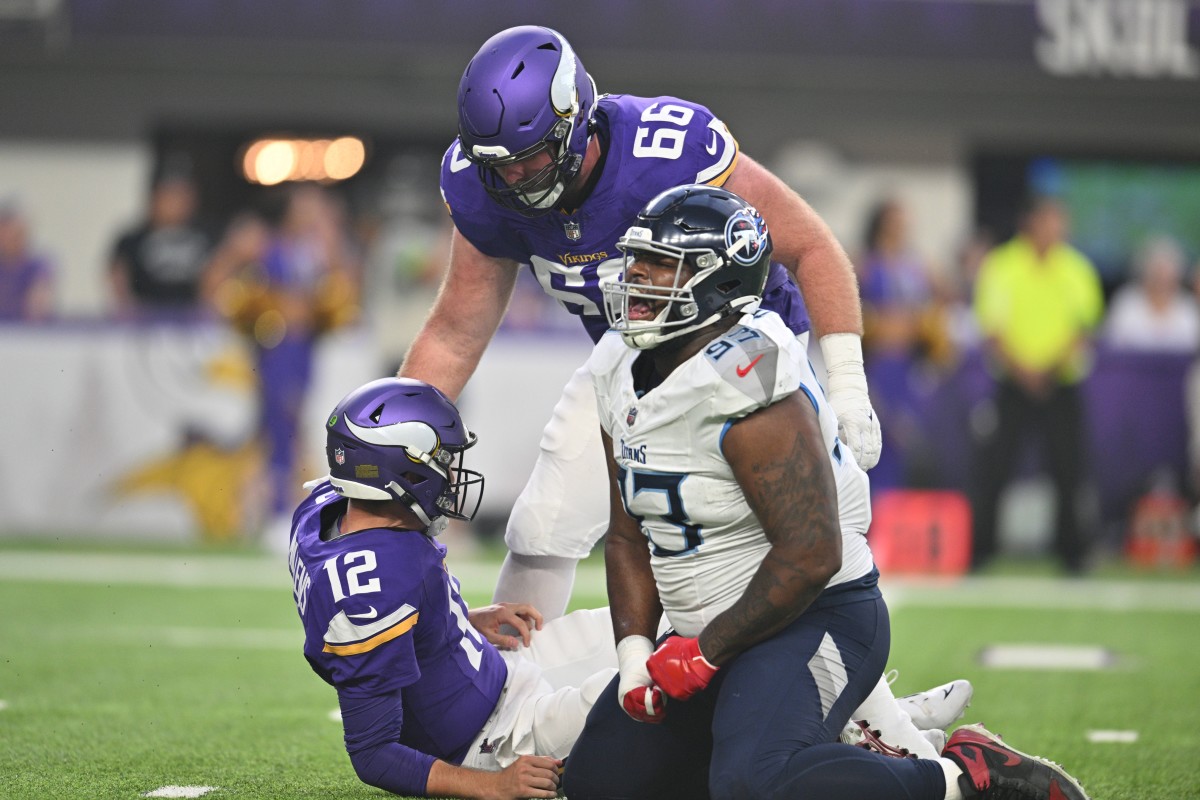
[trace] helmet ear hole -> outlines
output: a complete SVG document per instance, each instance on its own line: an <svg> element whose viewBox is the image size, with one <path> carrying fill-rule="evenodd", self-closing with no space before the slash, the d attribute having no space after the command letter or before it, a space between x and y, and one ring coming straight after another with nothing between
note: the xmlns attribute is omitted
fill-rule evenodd
<svg viewBox="0 0 1200 800"><path fill-rule="evenodd" d="M407 481L414 486L417 486L424 483L428 478L426 476L410 471L402 474L402 477Z"/></svg>

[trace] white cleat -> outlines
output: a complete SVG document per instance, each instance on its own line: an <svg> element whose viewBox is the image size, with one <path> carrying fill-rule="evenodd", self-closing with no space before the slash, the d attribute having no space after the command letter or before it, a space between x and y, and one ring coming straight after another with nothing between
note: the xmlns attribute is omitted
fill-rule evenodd
<svg viewBox="0 0 1200 800"><path fill-rule="evenodd" d="M936 752L940 754L945 747L949 736L945 730L935 728L920 731L920 735L930 742Z"/></svg>
<svg viewBox="0 0 1200 800"><path fill-rule="evenodd" d="M958 719L962 718L973 694L973 688L968 680L959 679L923 692L896 698L897 705L910 716L915 727L922 731L939 730L943 731Z"/></svg>

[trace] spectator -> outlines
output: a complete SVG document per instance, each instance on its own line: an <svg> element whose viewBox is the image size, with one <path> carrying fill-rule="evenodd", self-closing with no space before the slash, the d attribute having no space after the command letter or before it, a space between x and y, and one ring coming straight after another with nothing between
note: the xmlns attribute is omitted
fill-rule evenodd
<svg viewBox="0 0 1200 800"><path fill-rule="evenodd" d="M28 224L15 199L0 200L0 321L43 321L53 314L55 270L45 257L34 254L30 249Z"/></svg>
<svg viewBox="0 0 1200 800"><path fill-rule="evenodd" d="M1035 434L1046 444L1046 455L1057 498L1056 551L1066 571L1076 574L1084 570L1086 547L1077 512L1085 456L1080 383L1089 369L1088 348L1089 334L1104 312L1101 285L1093 264L1065 241L1068 228L1068 211L1053 197L1034 198L1023 213L1018 235L989 252L980 268L975 295L975 308L997 383L995 397L996 425L982 437L978 453L973 568L980 568L995 554L997 517L1000 495L1016 467L1022 440Z"/></svg>
<svg viewBox="0 0 1200 800"><path fill-rule="evenodd" d="M312 184L294 187L286 195L281 220L274 230L259 217L246 215L235 220L216 253L203 284L205 296L250 339L254 348L260 385L260 435L265 446L269 475L270 510L276 519L267 536L278 526L286 528L295 502L300 432L299 421L309 386L317 341L325 333L353 321L359 312L360 260L348 237L338 205L324 190ZM284 546L286 531L280 531L278 539L268 544Z"/></svg>
<svg viewBox="0 0 1200 800"><path fill-rule="evenodd" d="M936 352L938 360L945 360L949 341L943 316L935 298L934 286L926 266L909 244L907 210L897 199L887 199L876 206L869 217L859 269L864 325L864 359L868 383L884 434L884 447L878 464L872 472L872 491L928 482L931 457L921 409L927 406L929 386L921 380L921 368Z"/></svg>
<svg viewBox="0 0 1200 800"><path fill-rule="evenodd" d="M171 316L194 313L198 307L200 285L211 247L211 238L194 221L197 208L196 188L190 177L177 171L170 171L156 179L151 191L146 219L133 229L122 234L116 242L110 261L109 276L118 316L126 317L138 315Z"/></svg>
<svg viewBox="0 0 1200 800"><path fill-rule="evenodd" d="M1115 348L1130 350L1144 350L1194 352L1200 347L1200 309L1195 298L1184 290L1185 254L1174 238L1159 236L1149 240L1138 249L1133 261L1135 282L1123 286L1114 296L1106 327L1107 340Z"/></svg>

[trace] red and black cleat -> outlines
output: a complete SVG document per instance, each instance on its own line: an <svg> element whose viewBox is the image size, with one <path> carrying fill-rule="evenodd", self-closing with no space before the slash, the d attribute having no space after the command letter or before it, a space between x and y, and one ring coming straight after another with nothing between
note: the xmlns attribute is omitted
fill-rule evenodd
<svg viewBox="0 0 1200 800"><path fill-rule="evenodd" d="M988 731L980 724L962 726L953 732L942 754L962 768L964 774L958 778L964 797L986 800L1090 800L1083 787L1060 766L1050 761L1023 753L1003 743L999 736Z"/></svg>

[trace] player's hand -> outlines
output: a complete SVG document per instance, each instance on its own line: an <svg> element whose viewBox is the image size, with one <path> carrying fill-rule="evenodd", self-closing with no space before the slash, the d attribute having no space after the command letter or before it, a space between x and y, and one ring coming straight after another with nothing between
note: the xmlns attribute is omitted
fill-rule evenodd
<svg viewBox="0 0 1200 800"><path fill-rule="evenodd" d="M864 470L869 470L878 463L882 448L882 436L879 421L871 406L864 372L860 338L855 334L842 333L823 336L820 343L828 374L827 399L838 420L838 438L850 451L857 464Z"/></svg>
<svg viewBox="0 0 1200 800"><path fill-rule="evenodd" d="M489 773L496 778L493 793L484 794L484 800L518 800L524 798L556 798L563 760L539 756L525 755L499 773Z"/></svg>
<svg viewBox="0 0 1200 800"><path fill-rule="evenodd" d="M499 649L508 650L515 650L522 644L527 647L531 644L531 634L533 630L541 630L543 625L543 616L532 605L520 603L499 603L468 611L468 620L492 644ZM508 625L517 635L510 635L501 629Z"/></svg>
<svg viewBox="0 0 1200 800"><path fill-rule="evenodd" d="M644 683L636 680L627 680L623 674L618 685L618 694L623 710L636 721L653 724L661 723L665 719L666 711L666 697L661 688L648 681Z"/></svg>
<svg viewBox="0 0 1200 800"><path fill-rule="evenodd" d="M858 465L866 471L878 464L882 448L882 436L880 424L865 393L859 394L846 392L836 395L831 392L827 398L838 419L838 436L848 449Z"/></svg>
<svg viewBox="0 0 1200 800"><path fill-rule="evenodd" d="M659 687L654 685L646 666L654 644L645 636L629 636L622 639L617 646L619 668L618 701L625 712L636 721L654 724L661 723L666 716L666 696Z"/></svg>
<svg viewBox="0 0 1200 800"><path fill-rule="evenodd" d="M671 697L678 700L684 700L706 688L719 669L708 661L700 650L698 639L678 636L673 636L665 641L649 658L647 667L653 681Z"/></svg>

